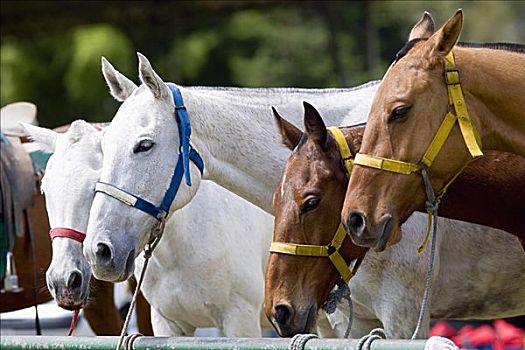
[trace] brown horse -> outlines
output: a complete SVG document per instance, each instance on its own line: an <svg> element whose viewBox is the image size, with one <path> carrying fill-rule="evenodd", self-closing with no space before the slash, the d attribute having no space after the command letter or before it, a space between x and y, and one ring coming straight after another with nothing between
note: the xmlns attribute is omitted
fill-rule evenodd
<svg viewBox="0 0 525 350"><path fill-rule="evenodd" d="M49 234L49 226L44 197L37 188L33 194L30 206L23 209L22 216L23 217L21 230L23 234L14 238L13 255L20 286L22 290L15 292L7 292L0 294L0 312L6 312L13 311L50 301L52 297L46 287L45 272L51 260L52 250ZM84 307L84 314L92 330L98 335L119 335L123 323L114 301L114 287L112 283L97 280L92 277L91 282L91 297L89 301ZM149 305L141 294L137 304L138 325L141 333L149 335L153 335L151 326ZM7 212L2 211L2 221L6 222L4 216ZM37 174L34 180L38 186L39 178ZM2 196L7 195L3 188ZM134 290L134 282L130 281L131 285ZM67 126L60 129L66 131ZM2 167L10 165L2 163ZM4 287L2 279L0 286Z"/></svg>
<svg viewBox="0 0 525 350"><path fill-rule="evenodd" d="M456 44L462 28L463 13L459 11L434 33L433 19L427 14L415 25L404 48L400 51L381 82L371 108L360 152L356 157L342 212L342 222L356 244L381 250L399 240L401 236L400 226L414 210L423 210L425 202L425 188L420 180L426 178L438 196L442 195L447 186L473 158L481 155L480 144L484 151L496 150L525 156L525 117L523 110L525 103L525 46L515 44ZM480 200L492 209L501 204L486 197ZM466 198L460 198L456 205L464 207ZM520 178L518 184L525 187L525 178ZM524 239L525 230L520 233Z"/></svg>
<svg viewBox="0 0 525 350"><path fill-rule="evenodd" d="M338 146L332 134L328 132L321 117L313 107L305 103L305 134L275 113L284 144L293 151L286 165L282 180L274 195L275 218L274 241L301 244L326 245L332 240L340 224L340 212L344 199L344 192L348 185L348 178ZM443 200L441 212L450 218L472 221L516 232L525 232L525 221L516 219L519 212L525 212L525 203L519 199L525 197L525 187L514 186L516 178L525 178L525 158L507 153L489 152L487 156L470 164L453 185ZM311 308L321 306L340 276L328 258L317 258L271 253L268 262L265 287L265 312L282 335L287 336L306 331L311 328L307 323L313 323L318 310ZM364 125L341 129L352 154L360 151ZM346 239L339 250L348 265L352 260L364 257L367 250L352 243L350 239ZM492 200L501 200L496 208L487 208L484 204L488 194ZM501 165L502 160L516 165L510 171ZM460 207L456 204L461 197L466 205Z"/></svg>

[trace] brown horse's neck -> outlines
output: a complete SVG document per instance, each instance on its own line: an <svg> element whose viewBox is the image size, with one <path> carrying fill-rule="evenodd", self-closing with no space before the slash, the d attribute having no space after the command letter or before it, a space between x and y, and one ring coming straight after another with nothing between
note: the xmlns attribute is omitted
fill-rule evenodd
<svg viewBox="0 0 525 350"><path fill-rule="evenodd" d="M509 152L525 156L525 114L522 109L525 104L525 54L509 51L484 48L469 48L455 47L454 52L457 66L460 70L460 77L463 91L470 116L481 135L484 150L496 150Z"/></svg>
<svg viewBox="0 0 525 350"><path fill-rule="evenodd" d="M360 150L361 145L363 137L365 126L360 124L359 126L355 126L342 129L343 134L352 154L353 155L357 154Z"/></svg>

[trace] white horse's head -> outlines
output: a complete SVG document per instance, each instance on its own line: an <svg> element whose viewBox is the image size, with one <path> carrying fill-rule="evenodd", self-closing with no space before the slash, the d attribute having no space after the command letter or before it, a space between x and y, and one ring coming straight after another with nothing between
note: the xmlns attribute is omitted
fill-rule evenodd
<svg viewBox="0 0 525 350"><path fill-rule="evenodd" d="M170 184L180 153L180 144L179 129L172 92L156 73L147 59L139 53L139 75L142 85L137 88L132 82L111 66L108 61L102 58L102 71L111 93L116 100L123 101L111 124L106 130L102 143L102 148L104 156L100 182L111 185L114 192L116 188L143 199L156 206L160 205ZM84 245L84 253L91 265L96 278L111 281L121 281L126 279L134 272L134 260L150 239L151 230L158 222L156 218L107 194L97 192L91 209L86 241ZM190 161L189 170L191 178L191 187L183 179L169 211L173 212L187 204L195 195L200 183L200 170Z"/></svg>
<svg viewBox="0 0 525 350"><path fill-rule="evenodd" d="M49 220L52 231L62 230L81 234L86 232L88 221L89 211L93 200L95 184L99 177L102 164L102 156L100 144L102 137L95 127L81 120L74 121L66 133L60 134L48 129L24 124L24 126L34 141L43 145L45 149L53 153L48 162L45 174L42 180L42 190L45 194L46 204ZM91 269L82 253L82 242L74 239L59 236L54 238L52 242L53 253L51 263L46 274L48 288L59 306L69 309L79 308L87 302Z"/></svg>

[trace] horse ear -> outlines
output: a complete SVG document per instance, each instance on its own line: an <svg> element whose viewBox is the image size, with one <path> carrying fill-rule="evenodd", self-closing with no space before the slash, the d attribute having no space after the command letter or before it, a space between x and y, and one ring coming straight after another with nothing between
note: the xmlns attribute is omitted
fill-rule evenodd
<svg viewBox="0 0 525 350"><path fill-rule="evenodd" d="M301 130L285 119L278 113L276 109L272 105L272 111L280 131L283 144L289 148L290 150L294 150L301 138L303 134Z"/></svg>
<svg viewBox="0 0 525 350"><path fill-rule="evenodd" d="M130 96L137 87L131 80L126 77L121 73L114 68L103 55L101 59L102 71L103 75L106 82L110 90L111 95L119 102L123 102L126 98Z"/></svg>
<svg viewBox="0 0 525 350"><path fill-rule="evenodd" d="M139 59L139 77L142 83L146 85L153 94L156 99L166 98L170 96L170 92L168 88L158 74L154 71L152 66L149 61L145 56L138 52L137 51L137 55Z"/></svg>
<svg viewBox="0 0 525 350"><path fill-rule="evenodd" d="M59 133L49 129L32 125L27 123L19 122L19 123L25 130L28 134L31 139L42 146L41 150L46 152L53 153L55 149L56 145L56 141L59 135Z"/></svg>
<svg viewBox="0 0 525 350"><path fill-rule="evenodd" d="M462 29L463 17L463 13L460 8L435 34L430 37L429 42L431 46L431 53L435 55L446 56L453 48L457 42L459 38Z"/></svg>
<svg viewBox="0 0 525 350"><path fill-rule="evenodd" d="M411 31L409 35L408 41L416 39L427 39L433 34L435 29L435 25L434 21L432 17L429 13L425 11L422 17L414 26Z"/></svg>
<svg viewBox="0 0 525 350"><path fill-rule="evenodd" d="M96 133L98 132L96 128L95 127L84 120L79 119L72 122L67 132L68 138L69 136L70 143L74 143L79 141L83 136L89 133Z"/></svg>
<svg viewBox="0 0 525 350"><path fill-rule="evenodd" d="M317 109L307 102L303 100L303 104L305 112L304 117L305 131L309 138L315 142L323 147L326 145L327 137L327 130L323 120Z"/></svg>

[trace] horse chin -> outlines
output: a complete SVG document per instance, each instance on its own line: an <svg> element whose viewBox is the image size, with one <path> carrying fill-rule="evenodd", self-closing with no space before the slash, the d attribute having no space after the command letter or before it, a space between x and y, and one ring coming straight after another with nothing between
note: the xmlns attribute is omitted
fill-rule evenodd
<svg viewBox="0 0 525 350"><path fill-rule="evenodd" d="M377 252L381 252L385 250L390 241L392 236L398 236L393 234L395 230L394 225L394 220L390 214L386 214L381 220L380 227L380 233L373 249L373 250ZM391 242L394 243L396 242Z"/></svg>
<svg viewBox="0 0 525 350"><path fill-rule="evenodd" d="M80 295L76 297L74 297L70 295L66 295L59 298L55 298L57 305L62 308L68 310L72 311L80 309L87 303L88 295L88 291L84 292Z"/></svg>
<svg viewBox="0 0 525 350"><path fill-rule="evenodd" d="M57 305L62 308L66 310L73 311L81 309L84 305L86 303L80 302L82 303L67 303L57 302Z"/></svg>
<svg viewBox="0 0 525 350"><path fill-rule="evenodd" d="M134 273L135 265L135 257L136 259L135 249L134 249L132 250L131 250L126 261L125 270L125 275L126 275L124 280L126 280Z"/></svg>

